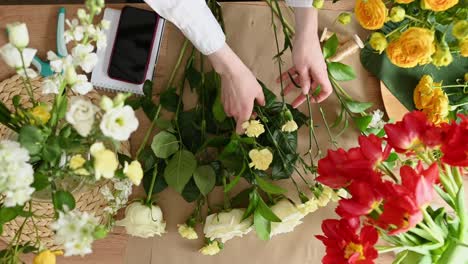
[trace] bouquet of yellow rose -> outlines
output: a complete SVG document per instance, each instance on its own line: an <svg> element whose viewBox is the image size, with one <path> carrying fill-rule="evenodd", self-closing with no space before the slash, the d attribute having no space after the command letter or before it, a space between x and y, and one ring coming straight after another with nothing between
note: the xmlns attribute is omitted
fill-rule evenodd
<svg viewBox="0 0 468 264"><path fill-rule="evenodd" d="M65 256L90 254L93 240L105 237L112 223L112 217L121 207L125 206L133 184L138 185L143 175L141 164L118 152L121 142L127 141L129 137L138 127L138 121L132 108L124 104L128 95L119 94L113 100L103 95L98 106L85 96L94 89L85 74L91 72L97 61L96 48L103 48L105 36L102 31L108 27L109 21L102 21L98 24L93 23L94 17L100 13L105 4L102 0L86 0L86 9L78 9L78 18L67 22L70 28L65 32L65 39L72 43L71 55L60 56L51 51L46 54L55 75L42 80L42 93L53 98L52 103L41 102L35 95L31 79L37 76L34 70L28 68L37 50L27 47L29 43L28 27L23 23L7 24L9 43L0 47L0 57L20 75L29 98L13 97L11 107L7 107L6 102L0 102L0 124L11 129L13 135L0 141L0 233L7 229L16 231L13 238L1 237L10 244L0 252L0 263L19 263L21 253L38 253L33 263L55 263L55 255L63 252L47 250L51 247L64 249ZM107 207L102 209L111 217L94 217L93 212L79 211L75 198L79 190L87 185L93 188L100 186L103 197L107 200ZM43 240L43 232L38 232L37 223L48 222L48 229L55 232L55 246ZM51 202L53 209L52 216L44 215L44 212L35 210L37 203ZM19 229L15 229L10 226L12 220L19 225ZM28 233L24 233L25 229L33 227Z"/></svg>
<svg viewBox="0 0 468 264"><path fill-rule="evenodd" d="M368 41L371 47L380 54L386 51L386 55L393 64L402 68L412 68L419 65L425 65L431 63L437 67L443 67L451 64L455 56L468 57L468 9L466 1L452 0L396 0L387 5L381 0L356 0L355 13L358 22L367 30L378 30L372 34Z"/></svg>

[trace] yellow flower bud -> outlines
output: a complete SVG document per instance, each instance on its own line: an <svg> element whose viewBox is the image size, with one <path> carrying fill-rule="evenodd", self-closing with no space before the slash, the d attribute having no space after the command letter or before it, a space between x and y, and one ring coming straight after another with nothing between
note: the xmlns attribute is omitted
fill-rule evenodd
<svg viewBox="0 0 468 264"><path fill-rule="evenodd" d="M242 124L243 129L245 129L245 134L249 137L258 137L265 132L264 126L257 120L250 120L252 121L247 121Z"/></svg>
<svg viewBox="0 0 468 264"><path fill-rule="evenodd" d="M453 27L452 30L452 35L456 38L460 40L462 40L468 37L468 21L466 20L461 20L457 22L456 22Z"/></svg>
<svg viewBox="0 0 468 264"><path fill-rule="evenodd" d="M267 149L267 148L259 150L260 149L254 149L249 152L249 156L252 161L249 165L249 166L259 170L267 170L269 167L273 159L273 155L270 150Z"/></svg>
<svg viewBox="0 0 468 264"><path fill-rule="evenodd" d="M415 89L413 93L413 97L415 105L417 109L421 110L429 106L430 102L431 103L434 92L434 88L441 85L438 83L434 83L432 77L429 75L424 75L420 80Z"/></svg>
<svg viewBox="0 0 468 264"><path fill-rule="evenodd" d="M63 253L61 250L53 251L48 250L44 250L34 257L33 262L33 264L55 264L56 262L56 256L60 256L64 254Z"/></svg>
<svg viewBox="0 0 468 264"><path fill-rule="evenodd" d="M82 168L86 161L81 154L73 155L69 162L69 165L70 169L74 170L78 170L78 169Z"/></svg>
<svg viewBox="0 0 468 264"><path fill-rule="evenodd" d="M201 248L199 252L204 255L215 255L219 253L221 249L218 241L215 240Z"/></svg>
<svg viewBox="0 0 468 264"><path fill-rule="evenodd" d="M115 172L119 164L115 153L105 148L102 143L95 143L90 147L90 152L94 160L94 166L95 176L96 180L100 180L101 176L107 179L114 177Z"/></svg>
<svg viewBox="0 0 468 264"><path fill-rule="evenodd" d="M30 112L33 117L34 117L35 121L38 121L42 126L42 124L46 124L49 120L51 116L48 106L44 105L38 105L33 108L32 108Z"/></svg>
<svg viewBox="0 0 468 264"><path fill-rule="evenodd" d="M338 22L344 25L346 25L350 23L351 19L351 14L346 12L344 12L339 15L337 21L338 19Z"/></svg>
<svg viewBox="0 0 468 264"><path fill-rule="evenodd" d="M377 32L375 32L371 34L369 41L370 46L375 50L379 52L380 55L387 47L388 45L388 43L384 34Z"/></svg>
<svg viewBox="0 0 468 264"><path fill-rule="evenodd" d="M318 8L316 9L320 9L322 8L324 4L324 0L314 0L313 3L313 7Z"/></svg>
<svg viewBox="0 0 468 264"><path fill-rule="evenodd" d="M466 57L468 57L468 38L464 38L466 39L459 41L459 45L460 51L461 56Z"/></svg>
<svg viewBox="0 0 468 264"><path fill-rule="evenodd" d="M440 67L447 66L452 63L453 59L453 57L448 47L439 45L436 46L436 51L433 55L432 58L432 62L435 66Z"/></svg>
<svg viewBox="0 0 468 264"><path fill-rule="evenodd" d="M405 18L405 13L406 15L405 9L400 6L396 6L392 8L390 12L390 16L389 17L391 21L396 23L399 22L403 21Z"/></svg>
<svg viewBox="0 0 468 264"><path fill-rule="evenodd" d="M186 224L183 224L178 226L178 232L181 236L182 237L186 239L191 240L198 239L198 236L196 232L193 227L191 227Z"/></svg>
<svg viewBox="0 0 468 264"><path fill-rule="evenodd" d="M141 164L138 161L134 160L136 161L132 161L129 165L126 161L125 166L123 171L126 176L131 180L134 185L138 185L140 184L143 177L143 172Z"/></svg>

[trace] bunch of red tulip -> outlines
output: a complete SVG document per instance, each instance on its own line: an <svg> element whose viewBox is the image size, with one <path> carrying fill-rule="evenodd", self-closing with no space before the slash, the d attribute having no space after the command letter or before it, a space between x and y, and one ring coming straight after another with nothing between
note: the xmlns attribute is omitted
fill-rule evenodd
<svg viewBox="0 0 468 264"><path fill-rule="evenodd" d="M316 179L323 184L336 189L345 188L349 194L350 198L340 200L336 210L341 219L328 219L321 224L324 235L316 236L326 245L326 255L321 262L329 264L352 263L362 264L373 263L380 253L393 251L397 252L398 263L448 263L468 263L468 217L465 205L462 175L466 173L468 165L468 116L458 115L458 122L447 123L437 126L429 122L424 113L415 111L405 115L402 121L385 125L386 137L380 138L372 134L359 137L359 146L346 151L342 149L328 151L328 155L319 161L318 166L319 177ZM437 194L448 204L435 209L431 204ZM379 237L386 242L384 246L375 246Z"/></svg>

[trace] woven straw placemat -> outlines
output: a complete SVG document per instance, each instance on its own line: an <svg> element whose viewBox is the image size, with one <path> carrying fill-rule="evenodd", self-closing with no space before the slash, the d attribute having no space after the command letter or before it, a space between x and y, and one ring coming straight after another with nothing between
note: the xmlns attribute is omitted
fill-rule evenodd
<svg viewBox="0 0 468 264"><path fill-rule="evenodd" d="M49 226L54 220L54 212L52 203L47 201L32 199L32 210L34 217L28 219L24 226L19 240L21 244L28 242L35 243L39 238L42 246L51 249L59 249L60 247L54 244L54 233ZM102 187L107 185L111 188L112 182L105 182L96 186L85 186L73 193L76 201L76 209L82 212L87 212L96 216L102 224L108 219L105 219L106 215L103 210L107 205L106 199L103 196L100 191ZM9 109L13 109L12 98L16 95L20 95L22 103L27 107L31 106L28 100L28 96L26 91L23 87L23 82L20 76L16 75L0 83L0 99ZM0 236L0 239L8 243L13 240L24 220L22 217L18 217L3 226L3 232ZM37 78L32 80L33 93L38 101L43 102L53 102L54 95L46 95L42 94L41 85L42 78ZM0 124L0 139L4 139L8 138L11 132L8 128ZM92 91L86 95L93 103L98 104L100 97L96 91ZM128 141L122 143L119 152L128 155L130 152L130 145ZM29 210L28 205L24 210Z"/></svg>

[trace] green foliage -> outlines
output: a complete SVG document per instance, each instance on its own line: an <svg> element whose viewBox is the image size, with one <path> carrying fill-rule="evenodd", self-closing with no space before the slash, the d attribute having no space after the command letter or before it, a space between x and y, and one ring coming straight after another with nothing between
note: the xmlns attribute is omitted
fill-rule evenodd
<svg viewBox="0 0 468 264"><path fill-rule="evenodd" d="M261 213L261 212L257 210L254 214L254 226L258 237L263 240L268 240L270 239L271 227L271 222L266 219Z"/></svg>
<svg viewBox="0 0 468 264"><path fill-rule="evenodd" d="M47 135L42 131L38 128L33 126L25 126L21 128L19 135L19 141L22 146L22 147L26 148L31 156L35 156L41 153L45 143L46 138L47 140Z"/></svg>
<svg viewBox="0 0 468 264"><path fill-rule="evenodd" d="M176 88L169 88L160 94L160 104L167 110L171 112L176 112L178 105L179 100L179 96L176 92ZM180 107L183 109L183 103Z"/></svg>
<svg viewBox="0 0 468 264"><path fill-rule="evenodd" d="M215 185L216 181L216 175L214 169L209 165L202 165L197 168L194 173L194 180L197 186L201 193L205 196L209 193L211 192Z"/></svg>
<svg viewBox="0 0 468 264"><path fill-rule="evenodd" d="M337 37L336 34L333 34L331 38L328 39L325 43L323 47L323 54L325 59L327 59L331 57L336 54L337 49L339 45L339 42Z"/></svg>
<svg viewBox="0 0 468 264"><path fill-rule="evenodd" d="M165 159L169 157L175 153L179 150L179 142L176 137L172 134L166 131L161 131L154 137L152 142L151 147L156 157Z"/></svg>
<svg viewBox="0 0 468 264"><path fill-rule="evenodd" d="M37 191L43 190L45 188L49 186L49 179L48 175L40 171L36 171L34 174L34 181L32 185L31 186Z"/></svg>
<svg viewBox="0 0 468 264"><path fill-rule="evenodd" d="M164 177L168 185L172 187L181 194L185 186L191 178L197 166L197 162L194 155L190 151L184 150L180 150L170 159L164 171Z"/></svg>
<svg viewBox="0 0 468 264"><path fill-rule="evenodd" d="M272 194L282 194L286 192L286 190L265 180L256 175L255 178L258 185L261 189L267 193Z"/></svg>
<svg viewBox="0 0 468 264"><path fill-rule="evenodd" d="M163 160L159 160L156 167L156 164L152 165L149 169L145 170L143 180L142 178L143 186L145 191L148 196L151 196L160 192L167 188L167 184L165 179L163 173L165 170L166 164ZM156 173L156 177L155 182L153 186L153 188L151 191L151 182L154 175Z"/></svg>
<svg viewBox="0 0 468 264"><path fill-rule="evenodd" d="M69 210L73 210L74 209L76 204L75 200L73 196L70 192L61 190L58 190L54 192L53 191L52 198L54 206L55 209L61 211Z"/></svg>
<svg viewBox="0 0 468 264"><path fill-rule="evenodd" d="M337 81L348 81L352 80L356 78L356 75L352 67L349 66L345 64L338 62L327 62L328 70L332 77Z"/></svg>

